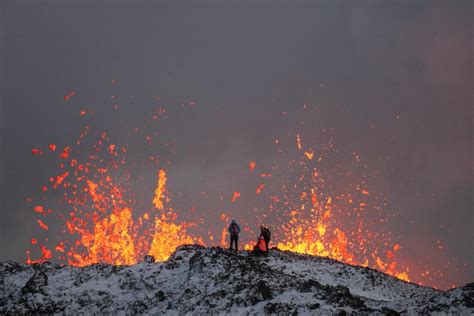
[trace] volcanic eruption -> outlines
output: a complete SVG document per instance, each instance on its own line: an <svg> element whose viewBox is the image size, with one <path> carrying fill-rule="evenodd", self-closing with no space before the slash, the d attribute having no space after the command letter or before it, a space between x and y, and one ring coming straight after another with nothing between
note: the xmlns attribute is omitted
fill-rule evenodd
<svg viewBox="0 0 474 316"><path fill-rule="evenodd" d="M167 142L145 155L130 152L128 144L115 142L113 133L87 122L74 142L61 146L54 144L32 149L32 154L42 159L57 160L57 171L49 177L49 183L41 186L42 198L29 200L38 230L31 238L31 249L27 251L27 263L32 264L52 260L59 263L81 267L96 263L131 265L141 261L145 255L153 255L158 261L165 261L179 245L198 244L208 246L228 246L227 223L240 214L222 209L218 214L186 209L168 188L168 183L173 182L172 161L163 161L158 152L174 150ZM321 131L325 138L315 142L309 134L282 135L273 141L274 153L279 158L270 166L258 161L242 161L242 169L237 171L248 184L245 192L230 191L227 197L216 197L216 204L238 207L241 201L257 202L265 207L255 208L253 217L241 217L245 249L251 249L258 224L265 223L275 232L273 245L283 250L332 258L346 263L374 268L403 280L435 285L429 275L397 257L404 246L401 240L382 228L389 219L383 194L368 186L366 179L357 177L355 169L368 173L369 167L363 162L358 153L348 153L352 158L352 165L334 164L341 154L330 129ZM160 135L156 132L162 120L173 120L172 113L196 108L193 100L187 106L159 107L144 122L156 123L146 133L144 128L133 128L129 137L138 137L149 143L152 135ZM137 171L144 166L152 171L155 186L145 186ZM73 102L76 92L66 94L63 102ZM220 228L214 229L212 223L220 223ZM310 107L305 104L302 110L311 111Z"/></svg>

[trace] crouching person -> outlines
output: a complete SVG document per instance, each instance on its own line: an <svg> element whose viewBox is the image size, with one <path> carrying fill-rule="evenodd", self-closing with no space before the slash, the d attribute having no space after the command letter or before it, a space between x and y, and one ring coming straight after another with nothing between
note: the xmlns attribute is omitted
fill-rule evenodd
<svg viewBox="0 0 474 316"><path fill-rule="evenodd" d="M259 255L257 256L263 255L267 255L268 253L267 247L264 238L260 237L259 237L257 241L257 243L254 247L253 252L254 255Z"/></svg>

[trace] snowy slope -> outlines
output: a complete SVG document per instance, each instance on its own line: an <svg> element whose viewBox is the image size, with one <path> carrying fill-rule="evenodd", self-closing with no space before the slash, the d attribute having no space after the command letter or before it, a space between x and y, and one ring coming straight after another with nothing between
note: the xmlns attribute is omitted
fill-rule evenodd
<svg viewBox="0 0 474 316"><path fill-rule="evenodd" d="M164 263L142 263L131 266L115 266L99 264L83 268L63 267L49 263L31 266L10 262L0 263L0 314L25 313L96 314L100 313L129 314L264 314L331 314L344 312L369 314L424 313L456 314L465 315L474 314L474 284L470 283L464 287L445 292L404 282L374 270L345 264L329 259L273 250L268 257L255 257L246 252L233 253L219 248L206 248L198 246L182 246Z"/></svg>

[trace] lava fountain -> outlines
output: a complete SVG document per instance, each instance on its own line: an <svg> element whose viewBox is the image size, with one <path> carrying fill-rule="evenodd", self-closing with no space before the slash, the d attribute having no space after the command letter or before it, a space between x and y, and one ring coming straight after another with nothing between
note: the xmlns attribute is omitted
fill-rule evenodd
<svg viewBox="0 0 474 316"><path fill-rule="evenodd" d="M156 188L141 188L154 194L152 200L144 201L137 195L130 181L137 161L129 161L127 145L113 142L107 132L99 132L89 125L85 125L76 141L60 150L58 145L50 144L45 148L33 148L32 155L59 159L57 171L42 188L43 197L36 202L29 198L40 233L56 234L59 241L55 244L47 237L34 236L31 240L32 250L27 250L27 263L31 264L51 260L74 266L84 266L96 263L105 263L119 265L131 265L140 261L143 256L149 254L161 261L166 260L179 245L196 243L209 246L227 245L226 226L230 215L223 213L217 218L202 217L198 214L195 220L181 220L185 211L173 204L172 194L167 190L167 182L172 176L154 155L144 159L153 166L156 174ZM255 196L268 201L265 217L273 217L278 219L268 224L273 231L278 231L273 241L279 249L333 258L347 263L371 267L407 281L411 275L409 269L397 260L397 255L403 247L400 242L393 241L389 234L377 233L373 225L383 225L384 220L369 220L366 214L373 209L379 212L383 207L374 204L379 194L371 191L363 181L358 183L346 183L345 189L336 194L331 182L336 170L325 170L321 162L326 159L327 151L334 147L331 140L316 150L304 146L305 136L296 133L293 139L296 143L292 157L286 166L263 166L257 161L243 162L252 176L261 182L255 189ZM223 222L221 237L209 232L200 234L192 233L192 229L202 225L206 221ZM239 192L230 192L229 204L246 198ZM153 119L163 116L166 110L161 108L154 114ZM48 221L54 218L60 225L49 225ZM75 94L67 94L68 102ZM245 248L252 248L249 239ZM277 146L281 144L281 140L274 140ZM354 152L354 159L360 159Z"/></svg>

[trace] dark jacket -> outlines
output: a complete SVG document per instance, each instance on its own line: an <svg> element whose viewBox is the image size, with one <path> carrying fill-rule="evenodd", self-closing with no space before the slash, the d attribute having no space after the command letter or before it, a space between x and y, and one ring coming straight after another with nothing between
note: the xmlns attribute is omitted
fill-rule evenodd
<svg viewBox="0 0 474 316"><path fill-rule="evenodd" d="M268 228L263 228L261 231L260 238L261 236L264 240L269 241L271 238L271 234Z"/></svg>
<svg viewBox="0 0 474 316"><path fill-rule="evenodd" d="M233 222L229 225L228 230L228 231L231 235L233 234L237 234L241 232L239 231L241 231L239 226L235 221L231 221Z"/></svg>

